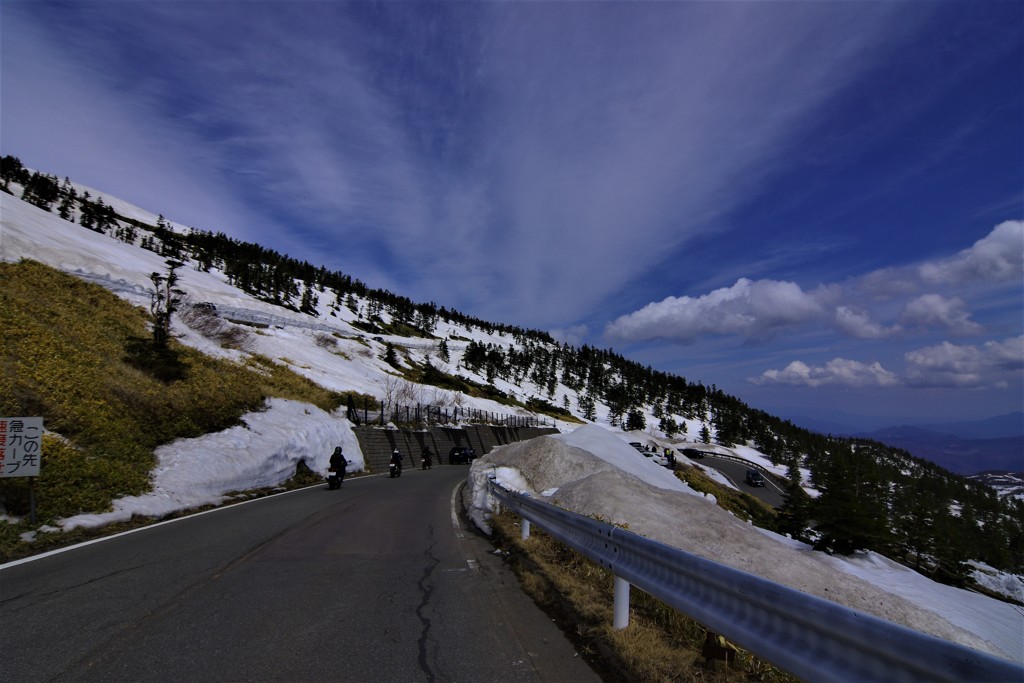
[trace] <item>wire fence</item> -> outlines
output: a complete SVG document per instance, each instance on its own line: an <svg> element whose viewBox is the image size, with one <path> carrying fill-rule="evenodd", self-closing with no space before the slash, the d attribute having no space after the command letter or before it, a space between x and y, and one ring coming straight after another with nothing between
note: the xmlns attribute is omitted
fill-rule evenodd
<svg viewBox="0 0 1024 683"><path fill-rule="evenodd" d="M378 425L383 426L390 423L402 426L425 426L471 424L482 424L512 428L525 427L545 427L554 426L553 419L543 416L508 414L458 406L444 407L421 404L401 404L395 403L389 406L375 401L371 408L370 400L365 400L361 408L356 406L354 400L350 399L347 408L347 419L357 425Z"/></svg>

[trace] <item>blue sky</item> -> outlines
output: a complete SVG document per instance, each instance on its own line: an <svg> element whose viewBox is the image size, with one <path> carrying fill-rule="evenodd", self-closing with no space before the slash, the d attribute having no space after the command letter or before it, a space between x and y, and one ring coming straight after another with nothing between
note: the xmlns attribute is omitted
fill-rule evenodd
<svg viewBox="0 0 1024 683"><path fill-rule="evenodd" d="M887 420L983 417L1022 409L1024 354L1024 5L1018 2L578 2L440 3L297 1L187 2L4 2L0 2L0 152L19 156L27 165L95 187L187 225L226 232L422 301L433 301L482 318L552 331L572 342L609 347L641 362L719 387L757 407L785 415L853 413Z"/></svg>

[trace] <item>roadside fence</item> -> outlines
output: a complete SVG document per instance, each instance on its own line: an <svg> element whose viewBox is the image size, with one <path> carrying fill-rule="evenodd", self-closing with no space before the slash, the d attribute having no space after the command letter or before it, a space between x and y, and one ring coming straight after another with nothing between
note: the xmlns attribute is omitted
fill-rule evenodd
<svg viewBox="0 0 1024 683"><path fill-rule="evenodd" d="M456 406L450 408L416 403L412 405L396 403L386 407L383 402L377 402L371 409L369 400L365 400L361 409L357 408L350 398L347 411L347 419L356 424L369 425L376 424L382 426L389 423L400 425L415 425L424 426L470 424L486 424L511 428L524 427L541 427L554 426L554 420L542 416L506 414Z"/></svg>

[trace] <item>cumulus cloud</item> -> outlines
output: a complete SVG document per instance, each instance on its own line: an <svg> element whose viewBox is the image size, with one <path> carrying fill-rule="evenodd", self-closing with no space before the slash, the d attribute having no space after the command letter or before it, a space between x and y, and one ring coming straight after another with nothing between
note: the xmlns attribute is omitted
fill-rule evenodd
<svg viewBox="0 0 1024 683"><path fill-rule="evenodd" d="M882 387L899 385L899 378L876 362L868 364L853 360L836 358L821 366L811 366L801 361L794 361L781 370L767 370L759 377L748 379L752 383L762 385L782 385L816 387L833 385L838 386L865 387L875 386Z"/></svg>
<svg viewBox="0 0 1024 683"><path fill-rule="evenodd" d="M951 258L922 264L918 269L921 279L928 284L960 285L978 282L1019 282L1024 274L1024 221L1014 220L1001 223L987 236Z"/></svg>
<svg viewBox="0 0 1024 683"><path fill-rule="evenodd" d="M958 297L947 298L937 294L927 294L916 298L907 303L901 315L900 320L904 325L943 328L957 334L975 334L982 331L982 326L970 319L970 314L966 307L966 302Z"/></svg>
<svg viewBox="0 0 1024 683"><path fill-rule="evenodd" d="M885 369L879 362L866 363L837 357L821 366L815 366L796 359L781 370L769 369L757 377L748 378L749 382L759 385L779 385L812 387L835 386L858 387L889 387L904 386L924 388L986 388L1001 389L1009 386L1011 380L1019 380L1024 374L1024 335L999 341L990 341L980 345L957 345L947 342L905 353L906 367L901 375Z"/></svg>
<svg viewBox="0 0 1024 683"><path fill-rule="evenodd" d="M703 334L734 334L750 337L768 336L779 329L822 318L826 311L821 299L827 298L827 291L807 292L794 283L772 280L753 281L742 277L731 287L718 289L699 297L669 297L659 302L652 303L633 313L619 318L608 325L606 333L609 337L632 341L668 337L684 341L690 341Z"/></svg>
<svg viewBox="0 0 1024 683"><path fill-rule="evenodd" d="M1024 221L1012 220L1000 223L988 235L951 257L932 260L910 266L879 269L862 277L854 286L859 291L878 298L893 298L911 295L926 288L951 287L962 287L984 284L1019 283L1024 275Z"/></svg>
<svg viewBox="0 0 1024 683"><path fill-rule="evenodd" d="M855 310L847 306L840 306L836 308L835 321L836 329L850 336L865 339L881 339L901 331L899 326L891 326L887 327L874 322L866 312Z"/></svg>
<svg viewBox="0 0 1024 683"><path fill-rule="evenodd" d="M931 387L988 388L1002 388L1008 386L1010 380L1024 375L1024 335L1000 341L990 341L980 345L957 345L947 342L909 352L905 357L908 364L905 381L912 386Z"/></svg>
<svg viewBox="0 0 1024 683"><path fill-rule="evenodd" d="M1019 283L1024 274L1024 221L1006 221L996 226L988 235L954 256L904 267L880 269L847 282L821 285L810 291L791 281L738 279L734 285L698 296L669 297L622 316L608 325L604 333L611 339L638 341L662 338L688 343L704 335L736 335L748 338L762 338L810 323L829 323L840 334L859 339L878 340L905 333L939 329L956 335L979 334L985 329L972 319L966 299L950 292L919 294L924 288L945 288ZM884 315L884 306L875 312L868 307L906 300L898 317L887 322L877 320Z"/></svg>

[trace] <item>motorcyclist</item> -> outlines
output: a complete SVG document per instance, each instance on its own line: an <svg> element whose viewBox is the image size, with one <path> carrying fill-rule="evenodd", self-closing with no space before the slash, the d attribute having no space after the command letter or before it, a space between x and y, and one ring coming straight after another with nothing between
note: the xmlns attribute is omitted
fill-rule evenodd
<svg viewBox="0 0 1024 683"><path fill-rule="evenodd" d="M402 468L402 457L398 449L395 449L391 456L391 464L395 465L398 472L400 472Z"/></svg>
<svg viewBox="0 0 1024 683"><path fill-rule="evenodd" d="M423 450L421 457L422 457L422 469L432 469L432 463L433 455L428 445Z"/></svg>
<svg viewBox="0 0 1024 683"><path fill-rule="evenodd" d="M341 446L337 446L330 457L329 464L329 469L336 471L338 478L338 486L344 480L346 472L347 465L351 463L344 457Z"/></svg>

